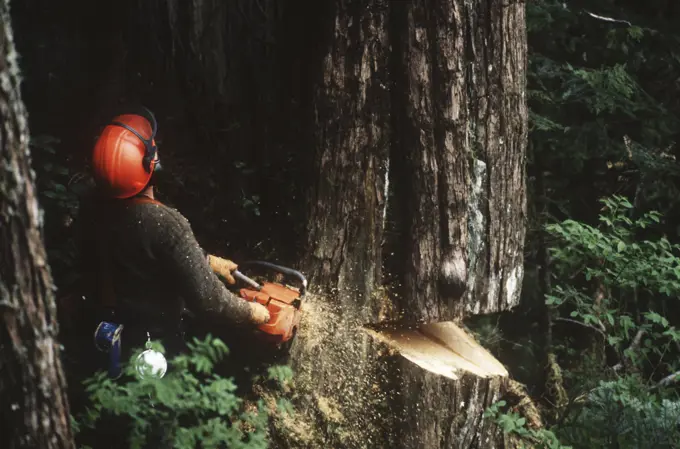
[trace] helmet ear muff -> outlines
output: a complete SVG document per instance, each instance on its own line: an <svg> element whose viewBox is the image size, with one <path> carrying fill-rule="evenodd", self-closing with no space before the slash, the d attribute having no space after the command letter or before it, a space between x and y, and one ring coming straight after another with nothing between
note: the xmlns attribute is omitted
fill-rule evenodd
<svg viewBox="0 0 680 449"><path fill-rule="evenodd" d="M158 147L153 143L150 151L147 147L147 152L143 159L143 163L144 167L147 172L155 172L160 170L161 168L160 164L160 160L158 156Z"/></svg>
<svg viewBox="0 0 680 449"><path fill-rule="evenodd" d="M152 129L151 135L147 140L136 130L126 124L116 121L110 122L113 125L122 127L131 132L144 143L145 149L145 154L142 162L145 170L149 173L160 170L160 160L158 157L158 148L155 142L155 138L157 130L157 123L154 115L151 111L144 107L142 107L142 114L139 114L147 119Z"/></svg>

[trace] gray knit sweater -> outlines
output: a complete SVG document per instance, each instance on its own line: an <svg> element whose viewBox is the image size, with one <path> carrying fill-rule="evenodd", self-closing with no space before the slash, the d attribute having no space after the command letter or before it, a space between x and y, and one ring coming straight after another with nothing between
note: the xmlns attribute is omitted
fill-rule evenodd
<svg viewBox="0 0 680 449"><path fill-rule="evenodd" d="M177 325L184 306L200 318L227 325L245 324L250 318L250 308L247 302L233 295L211 270L205 253L196 240L188 220L176 210L161 204L145 203L129 200L111 200L90 198L81 204L80 226L83 260L88 266L86 270L90 273L91 290L98 293L104 280L101 269L102 263L109 273L115 295L117 315L124 316L123 320L142 322L144 326L171 329Z"/></svg>

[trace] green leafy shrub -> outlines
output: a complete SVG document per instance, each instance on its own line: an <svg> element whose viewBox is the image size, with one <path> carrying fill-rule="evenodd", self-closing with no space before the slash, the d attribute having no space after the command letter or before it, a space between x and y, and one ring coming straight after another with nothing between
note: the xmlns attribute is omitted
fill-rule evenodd
<svg viewBox="0 0 680 449"><path fill-rule="evenodd" d="M127 438L131 449L139 449L150 443L157 444L158 432L161 428L166 446L178 449L208 448L263 449L268 448L267 429L270 410L262 400L251 402L237 396L234 381L212 373L215 366L229 351L221 340L207 336L203 341L196 339L188 343L189 352L172 358L166 375L162 378L139 375L133 362L141 351L136 352L124 369L123 381L110 379L103 371L84 382L91 404L81 418L74 422L76 430L81 432L85 429L97 429L108 425L107 416L124 417L129 421ZM269 381L283 386L291 376L290 367L271 367L269 371ZM278 412L288 413L292 412L289 404L280 401ZM152 348L164 353L162 345L153 342Z"/></svg>
<svg viewBox="0 0 680 449"><path fill-rule="evenodd" d="M680 401L664 398L645 387L644 380L630 376L612 381L603 381L588 395L587 402L573 417L560 426L559 433L562 439L580 447L614 447L622 449L647 448L664 449L677 448L680 444Z"/></svg>
<svg viewBox="0 0 680 449"><path fill-rule="evenodd" d="M602 230L570 219L547 227L548 233L560 240L560 244L551 250L557 277L561 279L572 279L570 284L561 282L547 298L547 303L559 313L568 313L569 317L600 331L606 339L606 343L616 351L620 358L641 369L651 369L658 375L680 369L670 350L680 342L680 332L663 314L663 299L680 297L680 245L671 244L665 237L654 239L638 239L639 232L660 221L658 212L649 212L636 219L630 218L632 206L625 197L615 196L602 200L604 210L600 217Z"/></svg>
<svg viewBox="0 0 680 449"><path fill-rule="evenodd" d="M605 448L630 449L645 448L666 449L677 448L680 444L680 401L663 398L649 390L640 379L631 376L613 381L602 381L588 396L585 401L571 417L552 429L531 429L527 427L525 418L514 412L504 411L506 401L497 401L485 411L484 417L492 420L507 434L515 436L538 449Z"/></svg>
<svg viewBox="0 0 680 449"><path fill-rule="evenodd" d="M563 416L556 432L564 440L577 447L614 447L621 448L654 447L663 448L678 447L678 400L663 398L659 378L669 376L680 368L676 360L680 333L664 314L664 300L680 297L680 246L672 244L663 236L654 238L650 228L662 220L658 212L645 213L634 219L633 205L622 195L601 199L603 206L599 228L571 220L547 226L548 233L557 239L558 245L551 249L556 276L561 281L545 301L558 315L568 313L569 318L597 330L604 338L603 342L615 351L619 359L603 370L594 365L572 373L572 378L581 377L587 381L572 382L572 410ZM579 386L588 385L585 396L577 400Z"/></svg>
<svg viewBox="0 0 680 449"><path fill-rule="evenodd" d="M680 245L671 244L664 236L654 237L653 226L662 221L658 212L643 213L635 219L632 204L622 195L601 199L603 205L599 228L572 219L546 226L547 232L555 240L550 250L556 282L552 293L545 298L554 320L563 320L591 329L590 333L600 345L608 347L615 357L604 358L601 351L579 351L568 338L553 343L553 348L566 366L569 403L552 426L546 429L527 429L525 419L515 412L503 412L504 402L499 402L487 410L486 416L493 419L506 433L514 435L536 447L557 449L566 443L575 448L671 448L680 446L680 401L675 393L665 387L673 384L680 368L677 359L680 343L680 332L665 311L664 301L680 298Z"/></svg>
<svg viewBox="0 0 680 449"><path fill-rule="evenodd" d="M504 433L518 437L521 441L525 441L529 443L531 447L538 449L571 449L571 446L563 446L557 437L552 431L545 429L532 429L527 427L525 418L520 416L517 412L509 412L501 410L507 405L506 401L501 400L493 404L484 412L483 417L487 419L491 419L502 429ZM521 442L519 448L527 447Z"/></svg>

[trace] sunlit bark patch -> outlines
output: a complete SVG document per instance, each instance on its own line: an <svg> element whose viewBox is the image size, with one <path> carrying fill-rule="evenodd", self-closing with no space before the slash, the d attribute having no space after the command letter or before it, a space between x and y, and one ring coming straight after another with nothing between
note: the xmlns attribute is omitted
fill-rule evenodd
<svg viewBox="0 0 680 449"><path fill-rule="evenodd" d="M409 327L394 325L372 325L364 327L365 332L382 342L408 360L430 372L456 380L465 372L474 374L482 378L497 377L507 377L508 373L504 366L466 332L451 321L432 323Z"/></svg>

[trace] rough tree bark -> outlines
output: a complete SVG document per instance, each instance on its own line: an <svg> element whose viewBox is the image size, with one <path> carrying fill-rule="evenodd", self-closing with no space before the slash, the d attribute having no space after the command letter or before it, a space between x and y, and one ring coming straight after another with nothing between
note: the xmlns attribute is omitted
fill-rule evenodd
<svg viewBox="0 0 680 449"><path fill-rule="evenodd" d="M52 283L41 234L42 222L34 185L34 174L30 167L26 113L20 93L17 59L10 20L8 0L0 0L0 114L2 121L0 132L0 314L2 321L0 328L0 431L4 448L38 448L57 449L74 447L70 427L68 405L56 334L58 329Z"/></svg>
<svg viewBox="0 0 680 449"><path fill-rule="evenodd" d="M396 59L393 70L396 79L393 106L394 127L400 134L395 137L392 166L396 179L410 179L409 183L395 183L395 206L405 203L400 217L401 237L410 243L402 255L405 297L410 299L400 306L411 318L432 321L460 318L465 315L497 312L517 305L522 276L525 206L524 166L527 112L524 97L526 45L524 27L524 4L517 2L466 2L451 0L401 2L393 8L391 27Z"/></svg>
<svg viewBox="0 0 680 449"><path fill-rule="evenodd" d="M294 10L287 11L294 23L302 17L315 17L316 24L300 33L287 43L287 48L295 48L306 68L298 79L304 102L300 117L309 132L302 142L314 150L310 192L307 198L306 242L303 246L302 267L310 276L319 296L305 304L307 318L293 349L292 360L296 375L295 387L306 397L299 405L305 419L303 432L299 432L299 419L286 432L295 436L282 443L294 447L380 447L386 444L380 416L387 417L383 367L378 363L379 349L360 328L363 324L376 321L387 304L378 290L382 274L381 251L386 201L386 180L389 145L389 98L387 25L388 10L386 1L368 1L306 2L297 2L301 16Z"/></svg>
<svg viewBox="0 0 680 449"><path fill-rule="evenodd" d="M320 62L302 80L316 87L311 96L308 121L313 138L309 144L316 149L315 172L321 174L310 193L306 269L325 294L308 308L307 322L292 358L298 373L302 408L320 429L327 429L316 443L339 447L492 447L503 444L497 429L482 420L483 409L498 398L504 383L498 379L485 380L465 374L457 382L429 373L403 359L396 366L357 330L362 324L386 319L406 323L458 320L471 314L498 312L517 305L522 277L525 206L524 166L527 112L524 95L526 56L523 3L483 2L470 3L457 0L393 2L337 0L330 8L311 13L326 31L304 40L319 42ZM379 295L381 248L374 243L384 232L389 232L387 264L392 296ZM385 188L390 183L387 230L384 222ZM389 440L366 429L385 429L394 438Z"/></svg>
<svg viewBox="0 0 680 449"><path fill-rule="evenodd" d="M395 183L394 203L399 240L405 243L393 264L400 266L402 288L395 304L406 321L431 321L458 320L469 315L503 311L518 304L523 272L524 221L526 212L524 160L527 135L527 111L525 101L526 44L523 3L496 1L471 3L457 0L399 2L393 9L391 28L395 51L393 105L395 140L392 148L391 177L411 180L406 183ZM422 370L405 361L399 370L404 419L399 426L403 447L492 447L500 440L480 415L497 398L502 385L498 379L484 380L468 375L455 382Z"/></svg>
<svg viewBox="0 0 680 449"><path fill-rule="evenodd" d="M309 79L314 87L312 94L312 148L316 149L314 156L314 182L308 200L306 259L304 263L309 273L326 289L348 284L368 293L380 283L382 234L386 202L385 191L389 137L388 45L386 28L387 10L380 1L359 2L341 1L334 4L330 2L315 15L323 18L325 38L321 40L322 58L311 57L317 62L317 73L312 73ZM363 311L366 298L350 298L348 303L339 305L344 309Z"/></svg>

